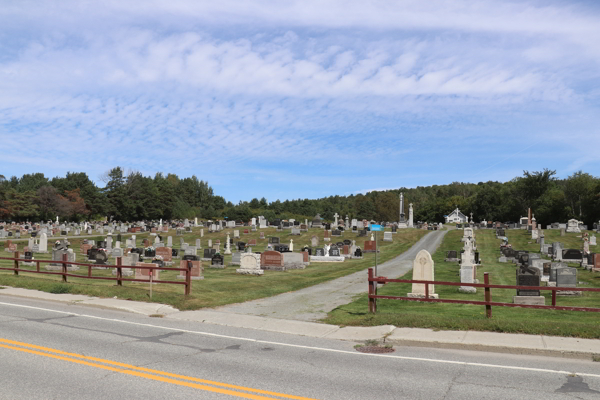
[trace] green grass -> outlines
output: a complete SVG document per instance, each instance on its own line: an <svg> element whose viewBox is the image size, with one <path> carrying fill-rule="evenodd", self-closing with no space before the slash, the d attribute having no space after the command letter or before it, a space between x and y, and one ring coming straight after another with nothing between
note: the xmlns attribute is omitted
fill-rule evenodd
<svg viewBox="0 0 600 400"><path fill-rule="evenodd" d="M586 338L600 338L600 331L597 326L600 321L600 313L542 310L508 307L493 307L493 319L486 318L484 306L455 304L429 303L395 300L378 300L376 315L368 313L367 294L357 297L352 303L339 307L331 312L323 322L340 325L374 326L388 324L403 327L413 327L455 330L474 330L581 337ZM498 263L500 240L496 239L493 230L476 230L475 234L482 263L477 272L478 278L483 283L483 272L489 272L490 282L494 284L515 285L515 264L507 263ZM459 268L458 263L443 262L447 250L461 250L462 230L448 232L439 249L432 256L435 263L435 280L459 282ZM600 294L585 292L582 297L557 297L557 305L600 308ZM522 250L539 251L539 247L526 231L508 230L507 236L515 249ZM476 294L463 294L458 292L457 287L436 285L435 290L442 299L468 299L484 301L484 292L480 288ZM581 248L581 238L577 238L577 234L569 234L561 238L559 231L545 230L546 242L561 241L565 248ZM411 291L410 284L391 283L377 289L379 295L404 296ZM578 267L578 281L586 283L581 287L600 287L600 274L595 274ZM511 303L516 290L492 289L492 301ZM547 304L551 304L551 294L544 291ZM408 272L403 279L412 279L412 272Z"/></svg>
<svg viewBox="0 0 600 400"><path fill-rule="evenodd" d="M211 269L204 263L204 280L192 281L192 293L187 299L183 295L183 287L179 285L158 284L153 286L152 300L149 297L149 284L125 282L121 287L115 285L114 281L91 280L69 277L66 285L69 289L68 293L104 297L115 297L140 301L149 301L169 304L182 310L193 310L205 307L212 307L258 299L296 290L341 277L374 266L375 254L364 254L363 260L347 260L342 263L313 263L304 270L292 270L284 272L268 271L261 277L239 275L235 273L235 266L224 269ZM0 285L28 288L50 292L58 290L56 285L62 277L55 275L34 274L23 272L18 276L13 275L13 271L0 271ZM383 263L408 249L428 232L414 229L405 229L394 235L394 242L382 242L383 234L378 236L379 255L378 262ZM294 239L294 249L297 251L305 245L309 245L313 235L318 235L322 247L324 232L319 229L312 229L299 236L290 236L289 231L277 232L273 229L267 229L264 237L279 236L282 243L289 244L290 239ZM220 239L223 245L228 231L233 238L233 230L229 229L218 233L209 233L205 227L201 245L206 248L209 239ZM268 241L259 239L259 232L252 232L246 236L242 233L245 228L239 228L242 241L246 242L251 238L257 239L256 251L264 251ZM332 243L346 239L355 240L357 245L364 249L364 241L370 238L357 238L355 234L347 232L343 238L332 238ZM183 234L184 240L192 246L199 237L200 228L194 228L194 232ZM176 280L177 271L160 272L160 280ZM164 242L169 234L173 236L174 248L180 248L179 238L173 230L168 234L162 234ZM93 276L113 277L110 270L93 270ZM70 239L71 246L77 254L83 239ZM51 254L36 254L35 259L51 259ZM150 234L136 234L138 243ZM7 268L12 265L10 261L2 260L0 265ZM76 274L87 275L87 267L82 267ZM18 250L22 253L26 242L18 242ZM78 253L77 262L84 262L85 258ZM229 254L225 259L225 265L231 261ZM49 238L49 248L55 239ZM11 257L10 252L1 255Z"/></svg>

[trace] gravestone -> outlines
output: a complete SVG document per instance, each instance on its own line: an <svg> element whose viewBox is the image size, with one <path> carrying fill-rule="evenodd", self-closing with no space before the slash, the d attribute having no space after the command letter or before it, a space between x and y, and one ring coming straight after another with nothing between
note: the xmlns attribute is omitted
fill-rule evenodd
<svg viewBox="0 0 600 400"><path fill-rule="evenodd" d="M218 254L214 254L211 259L211 263L210 267L213 268L224 268L224 257L221 255L217 253Z"/></svg>
<svg viewBox="0 0 600 400"><path fill-rule="evenodd" d="M315 251L315 256L322 257L326 256L325 255L325 252L323 248L316 248Z"/></svg>
<svg viewBox="0 0 600 400"><path fill-rule="evenodd" d="M236 273L246 275L255 275L259 276L264 274L264 272L261 268L261 255L252 253L242 253L240 260L240 268L236 269Z"/></svg>
<svg viewBox="0 0 600 400"><path fill-rule="evenodd" d="M269 237L268 242L270 244L279 244L280 242L280 238L278 237Z"/></svg>
<svg viewBox="0 0 600 400"><path fill-rule="evenodd" d="M564 249L566 250L562 250L562 260L568 262L581 262L583 256L581 250L575 249Z"/></svg>
<svg viewBox="0 0 600 400"><path fill-rule="evenodd" d="M280 252L274 251L266 251L261 254L261 269L266 270L285 271L283 256Z"/></svg>
<svg viewBox="0 0 600 400"><path fill-rule="evenodd" d="M384 234L383 241L388 242L393 242L393 239L392 232L384 232Z"/></svg>
<svg viewBox="0 0 600 400"><path fill-rule="evenodd" d="M421 250L417 255L413 263L413 273L412 280L434 281L434 263L429 252L426 250ZM425 284L419 283L412 283L412 292L407 294L407 297L425 297ZM428 293L430 298L440 298L435 292L435 288L434 284L428 284Z"/></svg>
<svg viewBox="0 0 600 400"><path fill-rule="evenodd" d="M364 244L364 248L363 253L372 253L377 251L376 248L376 242L374 241L365 241Z"/></svg>
<svg viewBox="0 0 600 400"><path fill-rule="evenodd" d="M205 248L203 254L203 259L206 260L210 261L212 258L212 256L216 254L216 250L215 250L211 248Z"/></svg>
<svg viewBox="0 0 600 400"><path fill-rule="evenodd" d="M556 269L556 287L566 287L575 288L577 284L577 269L568 267L560 267ZM561 292L557 293L558 294Z"/></svg>
<svg viewBox="0 0 600 400"><path fill-rule="evenodd" d="M150 281L150 275L152 275L152 280L159 280L159 269L152 269L152 270L144 268L135 268L135 279L146 280ZM156 264L150 263L136 262L135 265L139 267L156 267Z"/></svg>
<svg viewBox="0 0 600 400"><path fill-rule="evenodd" d="M447 251L445 262L457 262L458 260L458 255L456 250Z"/></svg>
<svg viewBox="0 0 600 400"><path fill-rule="evenodd" d="M235 265L239 266L241 261L241 255L245 253L238 252L234 252L233 254L232 252L232 258L230 264L231 265Z"/></svg>
<svg viewBox="0 0 600 400"><path fill-rule="evenodd" d="M313 235L311 239L311 246L313 247L317 247L319 244L319 240L318 236L314 235Z"/></svg>
<svg viewBox="0 0 600 400"><path fill-rule="evenodd" d="M516 269L516 286L541 286L541 271L536 268L526 266L522 266ZM517 295L513 297L513 303L518 304L534 304L543 305L545 301L544 297L540 295L540 291L536 289L517 289Z"/></svg>
<svg viewBox="0 0 600 400"><path fill-rule="evenodd" d="M329 250L329 256L332 257L339 257L340 255L340 251L338 247L334 245L332 245Z"/></svg>
<svg viewBox="0 0 600 400"><path fill-rule="evenodd" d="M166 263L171 263L172 261L172 249L168 247L157 247L155 251L155 255L157 256L161 256L163 261Z"/></svg>

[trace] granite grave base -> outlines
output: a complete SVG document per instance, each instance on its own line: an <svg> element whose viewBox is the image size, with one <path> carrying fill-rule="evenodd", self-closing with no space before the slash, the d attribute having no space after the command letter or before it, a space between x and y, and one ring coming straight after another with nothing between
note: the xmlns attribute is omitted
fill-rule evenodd
<svg viewBox="0 0 600 400"><path fill-rule="evenodd" d="M545 305L545 297L543 296L513 296L513 304L534 305Z"/></svg>
<svg viewBox="0 0 600 400"><path fill-rule="evenodd" d="M310 256L310 261L313 262L343 262L345 261L345 257L339 256L340 257L327 256L329 257L323 256Z"/></svg>
<svg viewBox="0 0 600 400"><path fill-rule="evenodd" d="M425 294L417 293L407 293L407 297L414 298L425 298ZM434 299L438 299L440 295L436 294L429 294L429 298Z"/></svg>

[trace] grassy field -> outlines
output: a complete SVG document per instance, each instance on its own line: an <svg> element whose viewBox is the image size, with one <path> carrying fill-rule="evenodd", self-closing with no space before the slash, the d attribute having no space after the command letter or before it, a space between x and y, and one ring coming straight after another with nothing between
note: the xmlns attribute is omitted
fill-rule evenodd
<svg viewBox="0 0 600 400"><path fill-rule="evenodd" d="M372 326L388 324L403 327L414 327L455 330L474 330L581 337L586 338L600 338L600 313L592 312L575 312L548 310L539 310L509 307L493 307L493 318L487 320L484 306L451 304L433 304L396 300L377 300L377 315L369 314L367 295L360 295L351 303L334 309L324 321L331 324ZM475 230L478 249L482 262L477 271L478 279L483 282L483 272L489 272L491 284L516 285L515 264L509 263L498 263L500 240L496 239L493 230ZM462 229L448 232L437 252L432 255L435 263L435 281L459 281L459 265L455 262L444 262L446 251L451 250L459 251L462 247ZM586 293L577 297L557 296L557 305L600 308L600 295L596 293ZM522 230L507 230L506 234L515 249L539 252L539 247L527 232ZM569 233L562 238L558 230L545 230L545 243L559 241L563 243L565 248L582 249L582 241L578 235ZM458 293L457 287L436 285L435 289L441 298L484 300L484 292L480 288L476 294ZM410 284L391 283L377 289L379 295L404 296L411 291ZM600 287L600 274L586 271L578 267L578 279L582 287ZM492 301L511 303L516 290L492 289ZM551 294L546 292L546 305L551 304ZM408 272L403 279L412 279L412 272ZM590 250L595 251L593 245Z"/></svg>
<svg viewBox="0 0 600 400"><path fill-rule="evenodd" d="M212 269L204 262L204 280L193 281L191 294L187 299L183 295L183 286L163 284L153 285L153 298L149 299L149 284L124 282L122 287L116 286L114 281L90 280L69 277L67 284L60 283L61 276L22 273L18 276L14 276L12 271L0 271L0 285L35 289L49 292L83 294L101 297L115 297L140 301L149 301L169 304L183 310L190 310L236 303L266 297L307 287L353 273L374 265L375 253L365 254L363 259L347 260L342 263L313 263L304 270L292 270L284 272L268 271L260 277L235 274L236 265L223 269ZM383 234L378 234L379 262L385 262L408 249L428 232L415 229L403 229L393 236L394 242L382 242ZM273 236L280 237L281 243L288 244L292 238L297 252L305 245L310 245L311 237L317 235L323 247L323 229L312 229L299 236L291 236L289 231L277 232L272 228L263 230L266 238ZM267 245L267 239L259 239L259 232L243 233L244 228L239 228L241 237L238 241L258 240L253 251L264 251ZM233 238L233 228L216 233L208 233L208 229L204 228L205 235L201 239L203 248L197 251L201 255L209 240L220 239L223 245L228 231ZM364 249L364 243L369 237L358 238L354 233L346 232L342 238L334 237L330 243L334 243L345 239L356 240L356 244ZM200 238L200 228L193 228L193 232L183 234L184 241L194 246L196 238ZM162 235L165 242L168 235L172 235L174 248L180 248L180 237L173 230ZM171 271L160 273L160 280L176 280L177 272ZM71 246L77 254L83 238L70 239ZM113 276L109 270L93 270L93 276ZM51 259L51 254L34 254L35 259ZM15 242L21 254L28 241ZM136 235L138 246L143 238L151 238L148 233ZM10 267L12 262L0 259L0 266ZM86 258L78 253L76 262L85 262ZM87 268L81 268L76 274L87 275ZM50 249L57 238L49 238L48 245ZM226 266L232 259L229 254L225 259ZM11 257L12 253L1 253L5 257Z"/></svg>

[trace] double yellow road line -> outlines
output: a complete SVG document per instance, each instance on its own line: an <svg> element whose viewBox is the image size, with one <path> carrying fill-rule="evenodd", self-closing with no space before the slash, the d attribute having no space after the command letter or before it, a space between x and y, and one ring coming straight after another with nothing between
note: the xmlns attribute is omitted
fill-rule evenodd
<svg viewBox="0 0 600 400"><path fill-rule="evenodd" d="M314 400L309 398L256 389L186 376L141 367L99 358L86 356L31 344L0 338L0 347L70 362L134 376L138 377L191 388L249 399L271 399L276 398L302 400ZM268 395L269 397L261 396Z"/></svg>

